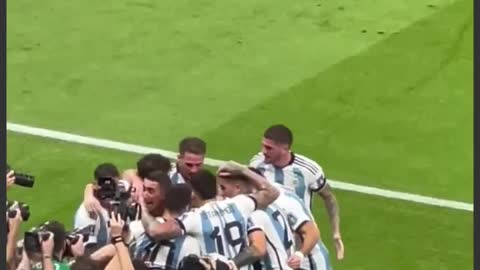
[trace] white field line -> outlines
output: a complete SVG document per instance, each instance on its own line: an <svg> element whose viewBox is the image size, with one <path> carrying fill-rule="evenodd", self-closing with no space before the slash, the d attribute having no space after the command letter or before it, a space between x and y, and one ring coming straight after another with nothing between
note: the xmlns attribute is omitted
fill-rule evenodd
<svg viewBox="0 0 480 270"><path fill-rule="evenodd" d="M117 142L109 140L89 137L51 130L7 122L7 130L18 133L59 140L74 143L105 148L127 152L140 154L151 153L159 153L171 159L175 159L178 153L170 151L149 147ZM377 196L413 202L423 204L466 211L473 212L473 204L424 196L420 195L394 191L354 184L328 179L330 184L337 189L362 193ZM225 161L208 158L205 158L205 164L212 166L218 166Z"/></svg>

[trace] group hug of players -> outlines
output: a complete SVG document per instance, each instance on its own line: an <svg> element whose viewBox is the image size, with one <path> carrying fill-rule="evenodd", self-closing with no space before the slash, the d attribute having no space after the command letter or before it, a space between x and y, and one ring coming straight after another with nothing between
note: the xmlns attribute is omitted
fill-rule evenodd
<svg viewBox="0 0 480 270"><path fill-rule="evenodd" d="M320 230L311 213L312 197L315 192L323 200L329 219L337 260L343 259L344 249L340 231L339 209L336 199L327 182L323 170L315 161L291 151L293 135L290 129L283 125L274 125L265 130L262 140L262 151L253 157L247 167L231 160L222 164L215 174L203 168L206 151L206 142L193 136L180 141L178 160L173 164L159 154L148 154L137 162L137 168L125 171L121 177L135 188L133 199L139 202L141 213L139 220L130 222L124 236L119 239L129 245L131 258L143 260L149 267L156 269L290 269L331 270L328 252L320 237ZM75 216L75 227L83 227L91 222L96 225L95 237L90 240L105 246L91 255L96 260L109 254L108 244L115 240L109 239L108 228L97 219L108 219L109 215L94 195L95 185L90 183L85 190L85 199ZM99 214L97 218L91 218L92 211Z"/></svg>

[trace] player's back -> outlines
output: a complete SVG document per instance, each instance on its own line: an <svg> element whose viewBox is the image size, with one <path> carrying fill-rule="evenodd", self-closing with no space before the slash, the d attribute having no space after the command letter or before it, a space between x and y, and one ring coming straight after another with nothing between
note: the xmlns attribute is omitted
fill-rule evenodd
<svg viewBox="0 0 480 270"><path fill-rule="evenodd" d="M218 253L229 258L235 257L241 250L247 246L247 230L248 216L255 211L256 201L249 196L241 195L233 198L227 199L220 201L211 201L193 211L187 213L179 218L179 222L185 233L193 236L199 241L202 254Z"/></svg>
<svg viewBox="0 0 480 270"><path fill-rule="evenodd" d="M194 237L187 235L183 235L174 239L168 240L156 241L152 239L144 232L136 232L135 241L133 251L133 257L139 259L143 260L148 267L159 267L165 270L172 270L177 269L182 258L190 254L200 255L200 247L198 241ZM164 218L155 218L160 222L165 222Z"/></svg>
<svg viewBox="0 0 480 270"><path fill-rule="evenodd" d="M280 194L274 204L279 206L284 211L287 216L287 221L292 232L297 231L304 223L309 221L314 223L317 227L313 216L300 198L292 191L287 187L277 184L273 184L280 190ZM310 269L327 270L331 269L329 259L328 251L320 239L313 249L310 254L308 254L302 262L302 269ZM295 241L296 250L298 250L302 243L302 239L296 238L300 241Z"/></svg>
<svg viewBox="0 0 480 270"><path fill-rule="evenodd" d="M258 210L253 213L250 218L253 230L260 229L264 232L267 242L267 253L261 263L262 265L262 269L268 269L277 270L281 269L286 270L291 270L287 263L288 259L294 252L293 240L293 235L289 227L287 220L286 215L280 207L274 204L272 204L264 210Z"/></svg>

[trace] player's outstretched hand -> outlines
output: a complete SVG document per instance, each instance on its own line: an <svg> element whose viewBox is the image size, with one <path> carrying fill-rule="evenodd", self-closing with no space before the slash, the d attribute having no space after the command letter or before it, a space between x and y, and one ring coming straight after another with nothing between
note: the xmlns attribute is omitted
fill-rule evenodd
<svg viewBox="0 0 480 270"><path fill-rule="evenodd" d="M344 257L344 245L342 240L341 237L335 237L334 240L336 252L337 260L342 260Z"/></svg>

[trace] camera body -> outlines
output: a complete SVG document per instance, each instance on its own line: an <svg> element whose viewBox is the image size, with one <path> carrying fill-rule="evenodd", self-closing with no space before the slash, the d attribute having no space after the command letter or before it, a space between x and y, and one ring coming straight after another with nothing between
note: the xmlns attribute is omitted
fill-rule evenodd
<svg viewBox="0 0 480 270"><path fill-rule="evenodd" d="M137 204L132 204L130 200L133 189L127 181L123 180L117 180L111 177L101 177L97 179L97 184L98 188L94 194L99 200L108 202L111 207L111 211L115 214L120 214L121 218L126 221L129 220L135 220L140 212Z"/></svg>
<svg viewBox="0 0 480 270"><path fill-rule="evenodd" d="M7 210L8 218L14 218L16 214L16 210L19 209L23 221L28 221L28 220L30 216L29 206L25 203L16 201L10 202L12 201L7 201Z"/></svg>
<svg viewBox="0 0 480 270"><path fill-rule="evenodd" d="M66 237L66 250L64 256L65 257L74 257L72 249L72 245L75 245L81 238L85 244L89 240L89 236L93 234L95 230L95 226L94 225L90 225L85 227L77 229L71 232L67 232Z"/></svg>
<svg viewBox="0 0 480 270"><path fill-rule="evenodd" d="M42 250L41 242L48 240L49 236L49 232L42 226L38 228L33 228L29 231L25 232L24 237L24 248L26 252L31 254L36 253L40 253Z"/></svg>

